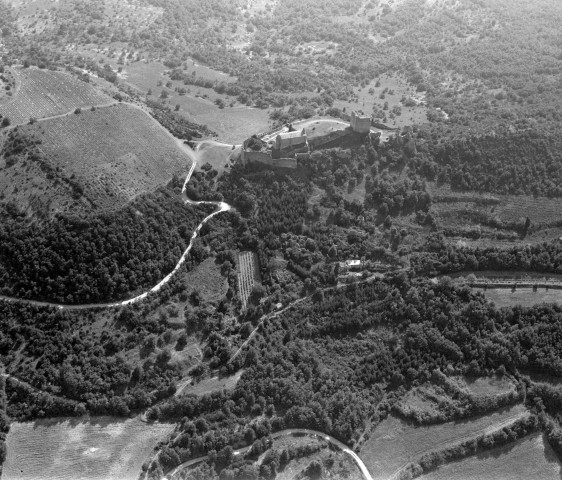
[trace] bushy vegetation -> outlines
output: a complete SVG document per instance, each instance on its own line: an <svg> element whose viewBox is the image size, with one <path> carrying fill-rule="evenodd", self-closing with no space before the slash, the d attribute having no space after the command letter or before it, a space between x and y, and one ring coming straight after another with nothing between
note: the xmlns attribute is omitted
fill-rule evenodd
<svg viewBox="0 0 562 480"><path fill-rule="evenodd" d="M170 347L159 342L158 355L147 357L156 347L156 339L166 330L166 324L139 314L133 309L123 309L116 318L118 328L108 323L101 332L93 332L89 327L95 317L93 313L83 315L69 313L44 307L25 306L17 303L1 303L0 308L0 354L9 374L15 376L8 378L6 387L9 416L20 420L41 417L80 416L86 413L126 416L132 411L138 411L151 405L155 402L174 393L179 373L178 368L170 363ZM153 350L147 351L145 347L145 360L141 365L125 358L124 353L150 343L155 343ZM21 355L27 358L25 362L17 362Z"/></svg>

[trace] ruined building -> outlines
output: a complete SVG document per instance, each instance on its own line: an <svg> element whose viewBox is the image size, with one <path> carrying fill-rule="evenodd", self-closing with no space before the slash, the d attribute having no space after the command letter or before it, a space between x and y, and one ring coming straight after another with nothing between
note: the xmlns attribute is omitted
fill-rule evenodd
<svg viewBox="0 0 562 480"><path fill-rule="evenodd" d="M308 155L309 151L308 139L305 129L301 129L303 130L286 132L276 135L274 139L266 143L257 137L253 137L245 141L242 149L241 160L244 165L255 162L275 167L293 168L297 168L297 158L301 158Z"/></svg>
<svg viewBox="0 0 562 480"><path fill-rule="evenodd" d="M358 112L354 111L351 114L350 125L353 131L358 133L365 134L370 132L371 124L371 120L370 116L364 115Z"/></svg>

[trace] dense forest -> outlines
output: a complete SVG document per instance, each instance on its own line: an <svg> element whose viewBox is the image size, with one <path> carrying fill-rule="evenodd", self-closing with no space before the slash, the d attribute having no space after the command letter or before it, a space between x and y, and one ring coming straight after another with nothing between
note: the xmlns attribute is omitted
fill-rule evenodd
<svg viewBox="0 0 562 480"><path fill-rule="evenodd" d="M109 214L93 215L87 218L60 215L50 222L29 224L25 219L18 216L5 218L0 227L0 274L3 295L29 299L38 299L70 304L77 303L103 303L124 298L142 289L154 286L174 268L186 247L195 228L214 207L185 205L181 199L179 180L176 185L162 188L153 194L142 195L122 210Z"/></svg>

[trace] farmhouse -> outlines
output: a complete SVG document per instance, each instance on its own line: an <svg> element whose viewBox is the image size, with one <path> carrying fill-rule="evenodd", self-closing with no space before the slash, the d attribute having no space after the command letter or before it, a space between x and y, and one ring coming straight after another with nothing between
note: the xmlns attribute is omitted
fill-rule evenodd
<svg viewBox="0 0 562 480"><path fill-rule="evenodd" d="M358 112L354 111L351 113L350 124L351 127L354 132L365 134L370 132L371 124L371 119L369 116L361 114Z"/></svg>

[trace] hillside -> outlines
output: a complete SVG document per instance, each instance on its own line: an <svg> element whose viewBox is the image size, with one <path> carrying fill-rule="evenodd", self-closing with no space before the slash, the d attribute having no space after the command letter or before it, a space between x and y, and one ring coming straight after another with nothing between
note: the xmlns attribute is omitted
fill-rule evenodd
<svg viewBox="0 0 562 480"><path fill-rule="evenodd" d="M15 83L11 96L0 102L0 115L9 118L11 125L15 125L28 123L31 119L40 119L73 112L77 108L82 108L106 105L116 103L113 99L87 83L77 79L64 72L43 70L34 68L26 69L16 68L8 70Z"/></svg>
<svg viewBox="0 0 562 480"><path fill-rule="evenodd" d="M12 157L4 167L0 187L5 202L14 202L18 211L50 218L54 213L109 211L119 209L140 194L152 191L170 181L174 176L185 177L191 165L191 159L172 137L144 112L128 105L121 104L110 107L95 109L22 126L8 136L4 157ZM29 146L15 149L8 146L17 143Z"/></svg>

